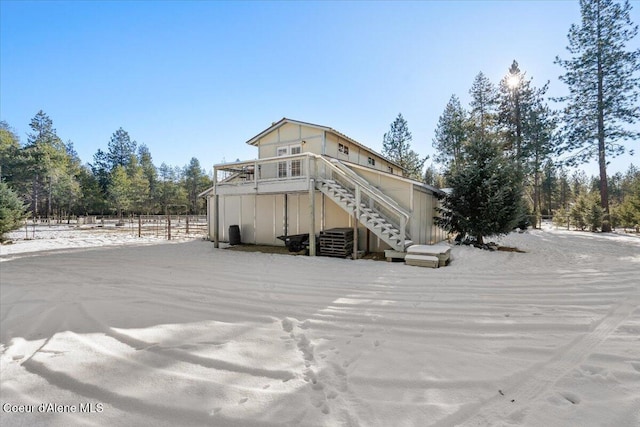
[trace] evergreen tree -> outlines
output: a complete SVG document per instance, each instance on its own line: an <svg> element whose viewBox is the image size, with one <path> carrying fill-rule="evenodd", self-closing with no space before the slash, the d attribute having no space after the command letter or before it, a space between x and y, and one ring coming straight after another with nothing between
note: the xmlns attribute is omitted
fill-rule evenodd
<svg viewBox="0 0 640 427"><path fill-rule="evenodd" d="M109 163L108 154L100 149L99 148L93 157L93 161L90 165L91 170L94 176L97 180L100 187L104 195L108 194L107 193L107 189L109 182L109 177L111 170Z"/></svg>
<svg viewBox="0 0 640 427"><path fill-rule="evenodd" d="M640 224L640 170L632 164L624 175L621 184L622 192L623 196L617 211L618 219L623 227L635 229L639 232Z"/></svg>
<svg viewBox="0 0 640 427"><path fill-rule="evenodd" d="M558 170L558 180L559 204L561 208L567 209L572 196L572 192L570 183L568 175L566 169L561 165Z"/></svg>
<svg viewBox="0 0 640 427"><path fill-rule="evenodd" d="M479 134L476 139L471 140L467 148L463 167L455 171L450 178L451 191L444 199L437 223L446 230L458 233L459 237L470 236L483 245L484 237L509 233L522 219L522 187L513 163L503 157L497 143Z"/></svg>
<svg viewBox="0 0 640 427"><path fill-rule="evenodd" d="M564 60L557 57L555 61L567 70L560 79L569 86L569 95L557 100L567 103L564 112L564 140L558 151L567 155L567 163L575 165L596 158L599 164L600 202L606 217L609 213L609 205L607 171L607 159L625 152L624 141L638 138L640 133L627 129L628 125L636 122L640 117L640 109L638 105L640 79L637 74L640 69L640 48L632 51L626 49L626 45L637 35L638 27L633 25L630 19L631 6L628 0L620 3L609 0L580 0L581 12L581 25L571 25L568 36L570 59ZM603 231L610 231L605 226Z"/></svg>
<svg viewBox="0 0 640 427"><path fill-rule="evenodd" d="M31 190L30 194L31 208L34 215L49 215L52 211L52 196L60 177L66 174L65 168L68 155L66 146L58 136L51 120L41 109L31 121L30 126L33 132L28 135L28 141L23 151L27 172L31 178Z"/></svg>
<svg viewBox="0 0 640 427"><path fill-rule="evenodd" d="M500 81L498 97L499 108L498 119L505 141L505 149L511 152L513 157L519 166L522 167L525 155L523 154L524 144L525 123L530 107L532 92L530 86L530 81L525 80L525 75L521 71L517 62L514 60L506 76Z"/></svg>
<svg viewBox="0 0 640 427"><path fill-rule="evenodd" d="M425 172L424 181L425 184L430 185L437 188L445 188L445 180L444 176L439 173L432 163L430 166L426 168Z"/></svg>
<svg viewBox="0 0 640 427"><path fill-rule="evenodd" d="M421 158L418 153L412 150L410 143L412 140L412 136L408 129L408 125L401 112L390 126L390 131L384 134L383 139L383 148L382 153L390 159L400 165L406 172L408 177L417 180L423 180L423 168L428 156Z"/></svg>
<svg viewBox="0 0 640 427"><path fill-rule="evenodd" d="M461 166L464 148L468 137L469 124L466 111L463 108L457 96L452 95L444 110L443 114L439 118L433 142L433 146L437 151L435 161L443 165L447 173L455 171L456 168Z"/></svg>
<svg viewBox="0 0 640 427"><path fill-rule="evenodd" d="M157 169L153 163L151 154L149 149L145 144L141 144L138 149L138 160L139 164L142 169L142 172L148 184L149 190L149 199L146 204L146 210L154 210L154 201L158 179Z"/></svg>
<svg viewBox="0 0 640 427"><path fill-rule="evenodd" d="M198 194L203 191L211 185L211 183L207 176L205 171L201 167L198 159L194 157L190 161L189 165L185 166L183 174L184 180L184 185L189 201L189 212L195 214L200 213L200 208L203 203L199 203Z"/></svg>
<svg viewBox="0 0 640 427"><path fill-rule="evenodd" d="M109 210L106 197L106 189L102 189L98 178L94 175L89 167L83 166L80 170L78 176L78 181L82 190L78 204L78 214L84 215L93 214L104 214L105 211Z"/></svg>
<svg viewBox="0 0 640 427"><path fill-rule="evenodd" d="M181 172L180 168L174 168L164 163L162 163L158 170L158 175L159 179L157 191L157 198L156 202L163 212L165 211L168 205L187 205L188 203L187 195L185 189L179 184Z"/></svg>
<svg viewBox="0 0 640 427"><path fill-rule="evenodd" d="M129 182L129 198L131 210L137 213L141 213L149 208L149 195L150 197L149 183L144 174L143 168L138 163L138 158L133 154L126 168L125 168Z"/></svg>
<svg viewBox="0 0 640 427"><path fill-rule="evenodd" d="M556 125L551 112L544 100L544 96L547 90L548 83L539 89L534 86L531 78L527 79L525 74L520 69L518 63L514 60L507 74L501 81L499 85L499 104L498 125L505 144L504 149L516 163L516 167L525 180L526 189L530 191L534 217L538 217L542 209L541 186L543 164L548 160L552 151L553 136ZM533 175L533 182L529 179Z"/></svg>
<svg viewBox="0 0 640 427"><path fill-rule="evenodd" d="M571 207L569 214L571 222L578 230L583 230L587 227L588 221L587 219L589 210L589 202L586 194L582 194L577 198L575 203Z"/></svg>
<svg viewBox="0 0 640 427"><path fill-rule="evenodd" d="M120 165L117 165L112 172L108 188L109 200L116 211L119 218L122 220L123 212L129 209L131 205L131 182L124 167Z"/></svg>
<svg viewBox="0 0 640 427"><path fill-rule="evenodd" d="M19 168L20 144L18 136L16 134L5 121L0 121L0 181L12 182L15 174L19 173Z"/></svg>
<svg viewBox="0 0 640 427"><path fill-rule="evenodd" d="M25 207L23 202L14 191L10 188L6 182L0 180L0 242L4 240L4 234L20 227L23 221L26 216L25 211Z"/></svg>
<svg viewBox="0 0 640 427"><path fill-rule="evenodd" d="M559 193L558 188L559 180L556 174L556 168L552 161L547 160L543 167L540 197L541 201L544 201L544 209L539 210L542 215L553 215L553 212L556 205L555 202Z"/></svg>
<svg viewBox="0 0 640 427"><path fill-rule="evenodd" d="M487 77L480 71L476 76L469 92L472 98L470 104L470 117L472 125L472 132L475 133L475 139L481 139L486 140L491 138L495 131L497 118L497 95L495 87Z"/></svg>
<svg viewBox="0 0 640 427"><path fill-rule="evenodd" d="M108 152L107 157L111 171L118 166L126 167L136 153L136 142L131 140L129 134L120 127L112 136L108 144Z"/></svg>

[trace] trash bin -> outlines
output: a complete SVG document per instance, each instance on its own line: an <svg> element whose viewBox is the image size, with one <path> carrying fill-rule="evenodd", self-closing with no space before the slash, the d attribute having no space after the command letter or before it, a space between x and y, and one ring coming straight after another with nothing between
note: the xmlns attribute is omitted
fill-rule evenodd
<svg viewBox="0 0 640 427"><path fill-rule="evenodd" d="M229 228L229 241L230 245L237 245L241 244L241 240L240 229L238 225L231 225Z"/></svg>

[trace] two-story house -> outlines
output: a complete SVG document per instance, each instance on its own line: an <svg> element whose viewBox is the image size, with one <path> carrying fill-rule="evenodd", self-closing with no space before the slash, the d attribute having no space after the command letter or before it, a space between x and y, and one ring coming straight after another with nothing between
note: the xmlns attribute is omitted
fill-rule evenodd
<svg viewBox="0 0 640 427"><path fill-rule="evenodd" d="M228 241L228 226L239 225L242 243L274 245L284 245L278 236L309 233L311 242L310 253L315 255L314 236L324 229L351 227L355 230L356 250L371 251L395 250L402 253L412 244L432 244L445 239L445 233L435 225L433 220L440 190L403 176L404 171L401 166L362 144L329 127L283 118L246 142L258 148L258 160L219 164L214 166L214 185L206 194L210 238L218 245L218 241Z"/></svg>

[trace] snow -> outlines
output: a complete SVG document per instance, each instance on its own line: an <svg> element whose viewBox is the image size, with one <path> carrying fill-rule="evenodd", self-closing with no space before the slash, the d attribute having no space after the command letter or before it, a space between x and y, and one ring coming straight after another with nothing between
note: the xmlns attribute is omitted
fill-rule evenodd
<svg viewBox="0 0 640 427"><path fill-rule="evenodd" d="M631 235L572 232L552 229L511 234L495 241L523 250L527 253L485 251L468 247L454 247L449 267L430 269L377 261L279 255L214 249L212 243L199 239L167 240L61 227L39 235L46 238L20 241L0 248L0 397L2 426L136 425L297 426L494 426L640 426L640 238ZM57 404L58 412L39 412L40 404ZM95 412L79 412L88 402Z"/></svg>

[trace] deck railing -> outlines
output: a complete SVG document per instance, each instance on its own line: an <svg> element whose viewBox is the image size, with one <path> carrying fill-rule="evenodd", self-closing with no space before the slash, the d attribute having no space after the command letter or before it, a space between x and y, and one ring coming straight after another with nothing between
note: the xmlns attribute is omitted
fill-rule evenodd
<svg viewBox="0 0 640 427"><path fill-rule="evenodd" d="M256 191L262 185L277 183L306 181L308 189L311 179L334 180L354 194L356 199L356 215L360 217L361 203L382 215L385 219L399 230L403 239L408 239L407 227L410 217L409 213L394 200L373 186L366 180L338 161L329 159L324 156L309 153L267 158L257 160L220 164L214 166L214 180L216 186L249 186Z"/></svg>
<svg viewBox="0 0 640 427"><path fill-rule="evenodd" d="M268 158L250 161L244 161L214 165L214 180L217 185L249 185L253 184L257 188L260 182L272 181L309 179L310 160L313 155L312 153L301 154Z"/></svg>

